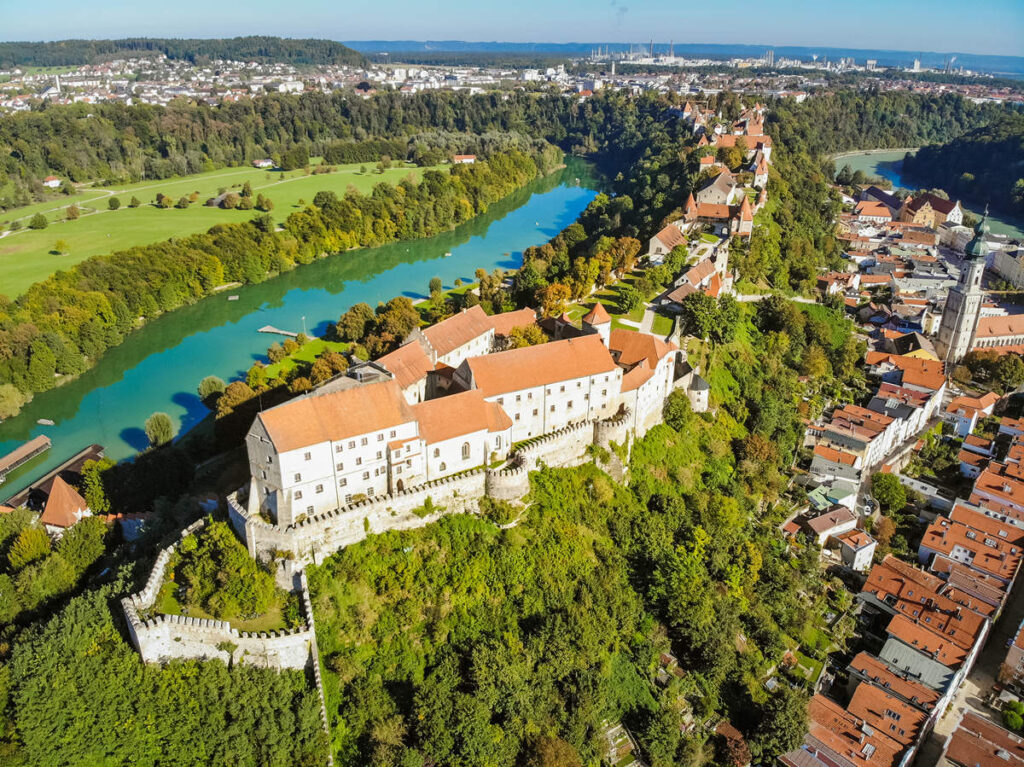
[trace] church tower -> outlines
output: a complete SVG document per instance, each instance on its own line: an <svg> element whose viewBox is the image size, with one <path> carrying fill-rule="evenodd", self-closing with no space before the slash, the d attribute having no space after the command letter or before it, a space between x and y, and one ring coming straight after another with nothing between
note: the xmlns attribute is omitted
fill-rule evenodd
<svg viewBox="0 0 1024 767"><path fill-rule="evenodd" d="M975 228L975 235L965 248L965 260L957 286L949 291L938 331L937 350L942 360L951 365L956 363L965 356L971 347L980 314L983 297L981 282L989 249L985 237L989 231L986 208L985 216Z"/></svg>

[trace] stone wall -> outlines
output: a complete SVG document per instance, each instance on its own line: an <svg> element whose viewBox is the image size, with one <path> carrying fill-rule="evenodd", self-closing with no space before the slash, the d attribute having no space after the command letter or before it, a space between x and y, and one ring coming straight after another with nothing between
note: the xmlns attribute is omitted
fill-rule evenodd
<svg viewBox="0 0 1024 767"><path fill-rule="evenodd" d="M486 470L479 468L385 496L368 499L334 511L308 518L297 524L284 528L273 526L250 514L234 494L227 499L233 526L245 539L252 555L265 560L275 557L293 560L301 564L318 563L337 550L361 541L371 534L422 527L441 518L444 514L477 512L479 498L486 494ZM426 514L428 497L433 510Z"/></svg>
<svg viewBox="0 0 1024 767"><path fill-rule="evenodd" d="M132 642L145 662L163 662L174 658L187 659L219 659L225 662L234 661L272 668L304 669L308 664L315 639L311 626L303 626L290 631L252 633L237 630L225 621L164 614L150 615L164 580L167 566L178 544L176 542L159 552L146 584L142 590L121 600ZM193 533L205 524L205 518L182 530L179 540ZM306 620L310 623L308 593L302 594Z"/></svg>

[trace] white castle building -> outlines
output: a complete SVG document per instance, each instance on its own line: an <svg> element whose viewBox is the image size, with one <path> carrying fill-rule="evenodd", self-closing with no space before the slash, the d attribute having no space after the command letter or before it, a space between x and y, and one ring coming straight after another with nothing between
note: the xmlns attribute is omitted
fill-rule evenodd
<svg viewBox="0 0 1024 767"><path fill-rule="evenodd" d="M611 329L611 318L599 304L584 318L581 336L518 349L490 353L495 335L491 320L478 307L413 334L399 350L358 368L353 375L365 384L349 380L341 389L329 387L259 413L246 438L251 478L246 511L284 528L370 498L386 496L507 459L515 443L610 418L626 419L624 426L639 437L660 420L663 403L675 385L690 383L676 345L639 332ZM444 395L424 400L430 391Z"/></svg>

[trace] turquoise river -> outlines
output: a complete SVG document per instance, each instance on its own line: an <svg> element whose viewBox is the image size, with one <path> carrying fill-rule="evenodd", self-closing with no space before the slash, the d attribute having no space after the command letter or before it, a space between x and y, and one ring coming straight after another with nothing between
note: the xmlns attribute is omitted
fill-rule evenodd
<svg viewBox="0 0 1024 767"><path fill-rule="evenodd" d="M471 282L476 269L518 268L524 247L543 243L571 223L597 194L597 181L589 165L571 158L564 170L534 182L490 207L487 213L447 233L431 238L332 255L260 284L233 289L155 319L107 352L97 365L68 384L37 396L19 415L0 424L0 456L35 435L46 434L54 441L51 450L13 473L0 488L0 499L9 497L89 444L100 443L112 459L127 459L147 444L141 425L155 411L168 412L182 434L194 426L208 413L195 392L201 378L214 374L228 380L242 376L255 360L264 359L267 346L281 338L256 332L266 324L297 332L305 325L310 334L321 335L349 306L362 301L373 305L398 295L420 298L435 275L450 287L456 278ZM54 426L37 425L39 418L55 421Z"/></svg>

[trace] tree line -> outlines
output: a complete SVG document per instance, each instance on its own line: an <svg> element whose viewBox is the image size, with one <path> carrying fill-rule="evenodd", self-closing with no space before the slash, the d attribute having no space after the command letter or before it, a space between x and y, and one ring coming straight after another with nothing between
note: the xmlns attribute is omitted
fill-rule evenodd
<svg viewBox="0 0 1024 767"><path fill-rule="evenodd" d="M1024 113L1003 114L989 124L974 129L943 144L922 147L916 154L908 156L904 161L905 172L928 186L941 187L955 197L964 197L991 206L992 210L1015 215L1024 215Z"/></svg>
<svg viewBox="0 0 1024 767"><path fill-rule="evenodd" d="M201 63L217 59L264 63L286 63L296 65L362 65L367 61L362 54L337 42L320 39L294 39L266 36L249 36L226 39L188 39L132 38L109 40L66 40L47 42L0 42L0 68L25 67L74 66L99 63L114 59L153 56L162 54L169 59Z"/></svg>
<svg viewBox="0 0 1024 767"><path fill-rule="evenodd" d="M198 300L226 282L254 283L328 253L437 234L482 213L491 204L536 177L540 167L552 167L561 157L553 146L535 158L515 150L472 165L454 165L449 172L427 170L419 183L407 178L396 186L380 183L367 195L351 190L340 198L331 192L317 193L313 205L289 215L279 233L272 219L264 214L244 223L217 225L207 232L92 258L34 285L15 302L0 297L0 384L11 384L21 393L46 391L56 385L62 376L79 374L108 348L117 344L143 320Z"/></svg>

